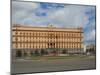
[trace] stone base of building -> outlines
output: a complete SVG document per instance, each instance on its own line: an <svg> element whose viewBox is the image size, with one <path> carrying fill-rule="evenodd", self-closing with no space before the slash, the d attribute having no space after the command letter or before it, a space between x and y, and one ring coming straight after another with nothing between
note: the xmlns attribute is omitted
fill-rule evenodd
<svg viewBox="0 0 100 75"><path fill-rule="evenodd" d="M68 56L66 55L80 54L84 54L84 50L82 48L80 49L73 49L69 48L65 49L60 48L62 49L50 48L46 48L48 49L12 49L12 58L21 58L33 56L44 56L42 55L47 56L58 56L65 55Z"/></svg>

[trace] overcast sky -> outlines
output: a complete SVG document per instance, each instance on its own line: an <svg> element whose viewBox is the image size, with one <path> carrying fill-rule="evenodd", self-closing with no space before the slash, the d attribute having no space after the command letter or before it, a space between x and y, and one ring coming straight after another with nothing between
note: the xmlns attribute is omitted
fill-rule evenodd
<svg viewBox="0 0 100 75"><path fill-rule="evenodd" d="M12 1L12 24L20 24L25 25L42 26L47 26L48 24L52 24L56 27L62 27L67 28L82 27L84 32L84 43L87 44L94 44L95 42L95 17L96 19L95 12L96 14L95 10L95 6L91 6L77 5L64 4L48 3L42 3L28 2Z"/></svg>

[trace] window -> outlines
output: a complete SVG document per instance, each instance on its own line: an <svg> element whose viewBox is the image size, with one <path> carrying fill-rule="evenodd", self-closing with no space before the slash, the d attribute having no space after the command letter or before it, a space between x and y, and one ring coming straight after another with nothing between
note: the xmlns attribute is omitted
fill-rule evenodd
<svg viewBox="0 0 100 75"><path fill-rule="evenodd" d="M82 36L80 32L80 38Z"/></svg>
<svg viewBox="0 0 100 75"><path fill-rule="evenodd" d="M16 31L13 31L12 35L16 35Z"/></svg>
<svg viewBox="0 0 100 75"><path fill-rule="evenodd" d="M21 46L22 44L22 48L24 48L24 44L22 42Z"/></svg>
<svg viewBox="0 0 100 75"><path fill-rule="evenodd" d="M20 32L18 30L17 34L20 35Z"/></svg>
<svg viewBox="0 0 100 75"><path fill-rule="evenodd" d="M32 49L33 48L33 44L31 42L30 44L30 48Z"/></svg>
<svg viewBox="0 0 100 75"><path fill-rule="evenodd" d="M15 38L14 36L12 41L16 41L16 36Z"/></svg>
<svg viewBox="0 0 100 75"><path fill-rule="evenodd" d="M34 36L34 32L32 32L32 36Z"/></svg>
<svg viewBox="0 0 100 75"><path fill-rule="evenodd" d="M16 48L16 43L13 43L13 46L11 47Z"/></svg>
<svg viewBox="0 0 100 75"><path fill-rule="evenodd" d="M18 38L18 41L20 41L20 37L16 37Z"/></svg>
<svg viewBox="0 0 100 75"><path fill-rule="evenodd" d="M31 31L31 36L33 36L33 33Z"/></svg>
<svg viewBox="0 0 100 75"><path fill-rule="evenodd" d="M27 38L25 36L23 41L26 42L27 40Z"/></svg>
<svg viewBox="0 0 100 75"><path fill-rule="evenodd" d="M18 45L18 48L20 48L20 43L16 44Z"/></svg>
<svg viewBox="0 0 100 75"><path fill-rule="evenodd" d="M34 31L34 36L36 36L36 33Z"/></svg>
<svg viewBox="0 0 100 75"><path fill-rule="evenodd" d="M25 48L27 48L27 44L26 43L24 44Z"/></svg>
<svg viewBox="0 0 100 75"><path fill-rule="evenodd" d="M67 35L69 38L69 33Z"/></svg>

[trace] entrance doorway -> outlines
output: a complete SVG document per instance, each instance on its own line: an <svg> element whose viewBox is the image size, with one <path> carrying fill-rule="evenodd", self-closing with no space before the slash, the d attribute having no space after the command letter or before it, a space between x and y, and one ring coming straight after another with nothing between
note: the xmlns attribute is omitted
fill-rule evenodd
<svg viewBox="0 0 100 75"><path fill-rule="evenodd" d="M48 43L48 48L55 48L55 43Z"/></svg>

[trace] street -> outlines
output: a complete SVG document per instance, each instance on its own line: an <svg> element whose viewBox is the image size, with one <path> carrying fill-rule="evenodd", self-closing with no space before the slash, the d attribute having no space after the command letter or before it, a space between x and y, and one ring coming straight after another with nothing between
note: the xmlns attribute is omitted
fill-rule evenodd
<svg viewBox="0 0 100 75"><path fill-rule="evenodd" d="M32 73L41 72L46 72L59 71L63 71L78 70L93 69L97 68L96 67L95 58L93 57L91 58L87 57L86 59L82 58L78 59L80 58L76 59L67 59L53 60L19 60L13 61L12 65L12 69L11 72L15 74L16 73L27 73L34 72Z"/></svg>

